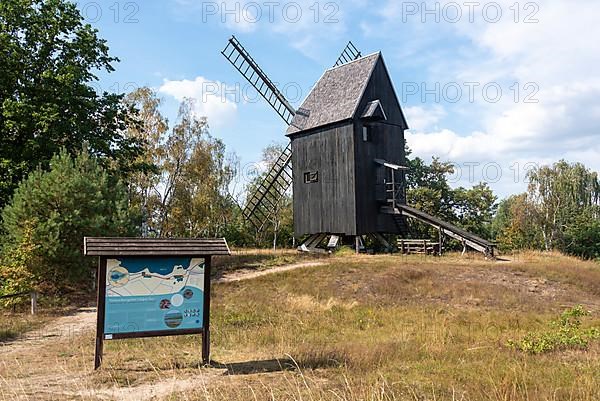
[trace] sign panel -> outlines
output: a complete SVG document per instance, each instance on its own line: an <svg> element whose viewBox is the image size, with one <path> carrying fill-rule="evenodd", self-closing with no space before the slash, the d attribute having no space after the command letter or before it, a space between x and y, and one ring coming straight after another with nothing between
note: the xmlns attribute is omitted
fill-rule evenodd
<svg viewBox="0 0 600 401"><path fill-rule="evenodd" d="M173 330L173 334L180 330L201 330L203 325L205 258L155 257L122 257L117 259L110 258L106 260L106 282L104 332L105 339L112 339L114 334L141 333L148 335L158 332L162 334Z"/></svg>

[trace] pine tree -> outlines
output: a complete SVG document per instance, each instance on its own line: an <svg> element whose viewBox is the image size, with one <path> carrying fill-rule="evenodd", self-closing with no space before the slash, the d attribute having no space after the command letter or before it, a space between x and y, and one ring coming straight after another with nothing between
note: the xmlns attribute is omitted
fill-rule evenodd
<svg viewBox="0 0 600 401"><path fill-rule="evenodd" d="M29 287L48 293L59 293L72 290L80 291L89 288L91 278L90 269L96 262L82 256L83 236L122 236L136 234L128 208L127 190L121 183L113 181L103 168L85 150L74 159L64 149L50 161L50 170L46 172L39 168L31 173L18 187L11 202L2 213L4 228L8 237L4 255L5 265L9 265L12 259L11 254L17 249L29 251L33 255L22 255L24 275ZM8 270L3 268L0 274L0 280ZM35 248L24 245L35 244Z"/></svg>

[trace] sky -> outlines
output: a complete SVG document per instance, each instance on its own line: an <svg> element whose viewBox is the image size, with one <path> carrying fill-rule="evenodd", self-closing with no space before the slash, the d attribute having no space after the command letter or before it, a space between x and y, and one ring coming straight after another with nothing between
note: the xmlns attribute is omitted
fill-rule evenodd
<svg viewBox="0 0 600 401"><path fill-rule="evenodd" d="M526 189L526 172L533 167L564 159L583 163L598 172L600 168L600 25L596 20L600 12L598 0L478 1L377 1L355 0L335 1L232 1L154 0L132 1L98 0L77 2L85 20L98 29L100 37L106 39L112 55L121 59L113 73L99 73L98 91L127 92L143 86L153 87L163 100L163 111L171 125L176 121L179 102L187 97L196 99L196 114L207 117L211 135L223 140L228 150L240 156L242 173L253 169L264 147L274 142L285 143L285 123L252 89L220 53L233 34L297 108L324 71L332 66L349 39L365 55L381 50L410 128L405 135L413 154L430 162L433 156L454 164L456 173L448 178L452 185L469 187L485 180L501 198Z"/></svg>

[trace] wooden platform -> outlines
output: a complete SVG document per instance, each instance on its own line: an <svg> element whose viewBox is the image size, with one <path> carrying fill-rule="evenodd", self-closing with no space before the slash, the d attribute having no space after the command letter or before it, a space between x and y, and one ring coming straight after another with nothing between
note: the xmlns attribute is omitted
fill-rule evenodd
<svg viewBox="0 0 600 401"><path fill-rule="evenodd" d="M441 255L440 248L440 243L425 239L397 239L397 247L399 252L403 254L416 254L437 255Z"/></svg>

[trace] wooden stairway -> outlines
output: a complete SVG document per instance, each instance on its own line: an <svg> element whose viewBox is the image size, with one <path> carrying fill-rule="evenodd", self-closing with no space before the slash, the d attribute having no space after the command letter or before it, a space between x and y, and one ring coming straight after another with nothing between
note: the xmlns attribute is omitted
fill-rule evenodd
<svg viewBox="0 0 600 401"><path fill-rule="evenodd" d="M391 214L395 220L400 216L405 216L420 221L437 229L442 233L461 242L464 245L483 253L488 257L494 258L495 246L494 244L476 235L415 208L406 205L396 204L395 208L385 207L381 209L383 213Z"/></svg>

